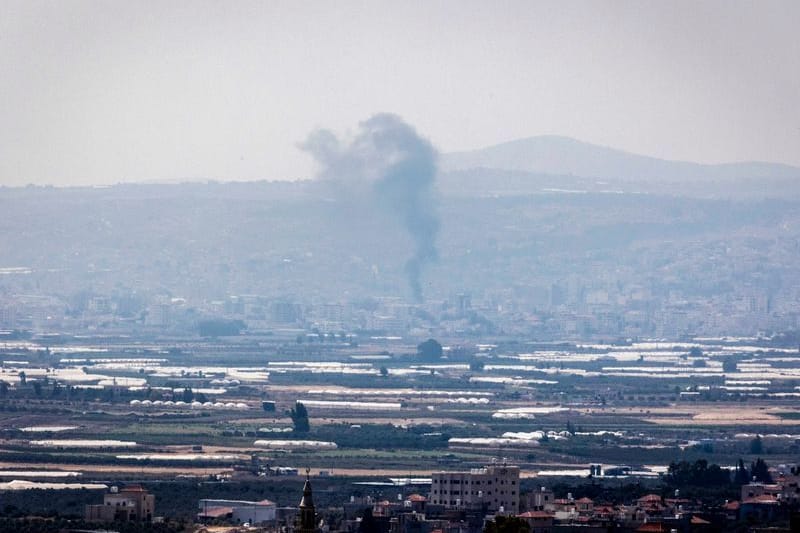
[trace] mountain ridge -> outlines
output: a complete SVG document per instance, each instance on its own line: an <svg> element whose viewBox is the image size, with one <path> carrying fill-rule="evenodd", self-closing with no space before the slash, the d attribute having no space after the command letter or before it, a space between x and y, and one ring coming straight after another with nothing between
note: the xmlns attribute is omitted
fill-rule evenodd
<svg viewBox="0 0 800 533"><path fill-rule="evenodd" d="M749 161L709 164L656 158L590 143L569 137L553 135L541 135L514 140L474 150L444 153L439 165L443 172L464 171L478 168L556 175L568 175L588 178L633 181L660 181L760 179L800 179L800 168L785 164L760 161Z"/></svg>

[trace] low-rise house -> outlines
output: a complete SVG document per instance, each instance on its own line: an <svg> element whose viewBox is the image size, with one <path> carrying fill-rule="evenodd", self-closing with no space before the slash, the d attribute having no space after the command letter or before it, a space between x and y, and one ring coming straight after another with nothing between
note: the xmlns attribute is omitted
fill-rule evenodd
<svg viewBox="0 0 800 533"><path fill-rule="evenodd" d="M575 501L575 506L578 513L582 515L588 515L593 513L594 509L594 501L586 496Z"/></svg>
<svg viewBox="0 0 800 533"><path fill-rule="evenodd" d="M542 486L539 490L535 490L526 494L524 500L524 504L525 510L534 511L538 511L551 510L555 497L553 491Z"/></svg>
<svg viewBox="0 0 800 533"><path fill-rule="evenodd" d="M109 493L105 494L103 504L93 504L85 506L85 519L89 522L152 522L154 514L155 497L139 485L129 485L121 489L112 486Z"/></svg>
<svg viewBox="0 0 800 533"><path fill-rule="evenodd" d="M776 496L768 494L762 494L757 496L746 498L741 501L739 512L739 518L743 521L751 521L757 523L761 523L774 520L780 512L780 502Z"/></svg>
<svg viewBox="0 0 800 533"><path fill-rule="evenodd" d="M530 533L552 533L554 522L554 516L552 513L545 511L528 511L517 516L523 519L528 523L530 529Z"/></svg>

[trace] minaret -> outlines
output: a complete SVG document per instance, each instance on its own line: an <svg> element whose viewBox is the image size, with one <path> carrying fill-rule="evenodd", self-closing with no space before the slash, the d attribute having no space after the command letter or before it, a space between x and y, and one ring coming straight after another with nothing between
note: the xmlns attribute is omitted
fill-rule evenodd
<svg viewBox="0 0 800 533"><path fill-rule="evenodd" d="M310 472L310 468L306 468L306 480L303 489L303 495L299 507L299 514L298 527L295 533L315 533L316 529L316 516L309 476Z"/></svg>

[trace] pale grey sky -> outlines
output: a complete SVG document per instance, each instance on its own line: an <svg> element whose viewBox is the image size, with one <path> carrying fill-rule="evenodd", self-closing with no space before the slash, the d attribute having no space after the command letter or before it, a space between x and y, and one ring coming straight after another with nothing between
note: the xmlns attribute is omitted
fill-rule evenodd
<svg viewBox="0 0 800 533"><path fill-rule="evenodd" d="M443 151L470 149L532 135L557 134L653 156L707 162L763 160L800 165L800 11L799 1L607 1L564 2L374 1L170 1L0 0L0 184L95 184L125 181L213 178L221 180L290 179L311 176L314 161L296 145L318 126L346 132L375 112L398 113Z"/></svg>

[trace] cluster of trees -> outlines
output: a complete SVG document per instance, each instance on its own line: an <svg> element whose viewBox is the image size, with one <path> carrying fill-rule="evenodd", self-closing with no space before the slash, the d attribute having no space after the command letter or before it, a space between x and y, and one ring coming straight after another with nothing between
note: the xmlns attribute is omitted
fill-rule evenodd
<svg viewBox="0 0 800 533"><path fill-rule="evenodd" d="M208 401L207 396L200 392L195 392L187 386L181 391L174 392L170 394L157 393L149 387L141 392L133 392L124 388L106 387L102 389L78 388L68 384L63 384L46 376L40 379L32 380L27 379L24 372L20 372L20 382L14 389L5 381L0 381L0 399L19 400L31 399L54 400L62 400L70 402L82 402L99 400L105 402L113 403L119 401L125 402L132 398L153 399L170 399L174 401L181 400L187 402L197 401L204 402ZM165 386L179 388L181 383L175 382L167 382Z"/></svg>
<svg viewBox="0 0 800 533"><path fill-rule="evenodd" d="M530 530L530 526L526 520L513 516L506 516L498 515L491 521L487 521L484 527L483 533L528 533Z"/></svg>
<svg viewBox="0 0 800 533"><path fill-rule="evenodd" d="M469 366L471 371L479 372L483 370L485 366L485 365L484 361L475 359L477 360L475 360L471 361Z"/></svg>
<svg viewBox="0 0 800 533"><path fill-rule="evenodd" d="M759 457L756 461L752 462L749 469L745 466L744 461L740 459L731 479L731 472L715 464L710 464L704 459L700 459L692 463L685 461L670 463L665 480L670 486L678 488L686 486L699 487L719 487L732 484L740 485L748 483L753 480L766 483L772 482L772 478L769 472L769 466Z"/></svg>
<svg viewBox="0 0 800 533"><path fill-rule="evenodd" d="M204 337L238 336L242 331L246 329L246 324L241 320L210 319L201 321L197 324L199 336Z"/></svg>
<svg viewBox="0 0 800 533"><path fill-rule="evenodd" d="M424 359L438 359L442 357L443 353L442 345L436 340L431 338L421 343L417 347L417 355Z"/></svg>
<svg viewBox="0 0 800 533"><path fill-rule="evenodd" d="M90 523L80 520L29 518L12 519L8 518L0 518L0 533L61 533L65 531L97 531L97 524ZM117 522L106 526L120 533L178 533L186 530L186 525L182 523L153 523Z"/></svg>
<svg viewBox="0 0 800 533"><path fill-rule="evenodd" d="M201 392L194 392L192 388L186 386L179 397L177 393L172 394L173 401L181 400L185 402L190 403L195 400L204 403L208 401L206 395Z"/></svg>
<svg viewBox="0 0 800 533"><path fill-rule="evenodd" d="M773 480L766 462L759 458L756 461L752 462L749 471L742 460L740 459L734 473L734 483L740 485L755 481L765 483L772 483Z"/></svg>
<svg viewBox="0 0 800 533"><path fill-rule="evenodd" d="M12 398L23 399L29 399L34 398L48 400L64 399L70 401L89 401L98 399L110 402L114 400L114 392L113 388L97 389L80 389L68 384L64 385L47 377L35 380L28 380L21 371L19 384L13 388L6 381L0 381L0 399Z"/></svg>
<svg viewBox="0 0 800 533"><path fill-rule="evenodd" d="M703 487L711 487L731 484L731 477L729 471L715 464L709 465L708 461L704 459L700 459L692 463L687 461L675 462L670 463L667 474L665 479L669 485L676 487L688 486Z"/></svg>
<svg viewBox="0 0 800 533"><path fill-rule="evenodd" d="M300 433L307 433L310 429L309 417L307 409L302 402L296 402L295 406L290 411L289 415L293 423L295 432Z"/></svg>

